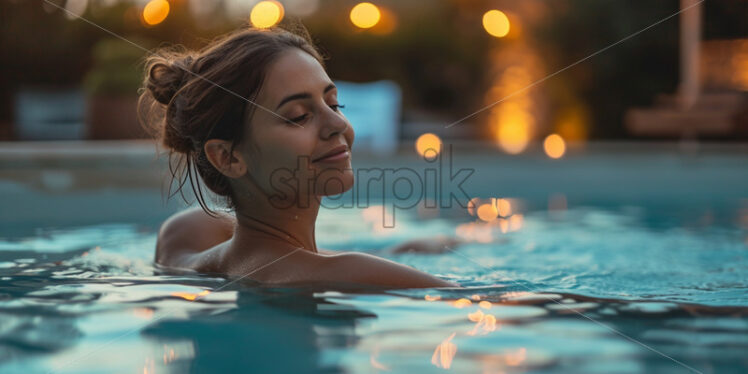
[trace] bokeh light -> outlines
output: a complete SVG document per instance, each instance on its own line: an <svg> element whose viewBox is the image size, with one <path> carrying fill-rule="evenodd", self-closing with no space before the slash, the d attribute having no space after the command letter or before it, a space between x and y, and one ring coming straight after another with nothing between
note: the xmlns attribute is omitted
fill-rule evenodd
<svg viewBox="0 0 748 374"><path fill-rule="evenodd" d="M512 210L510 201L506 199L495 199L496 209L499 215L503 217L507 217L511 215L512 214Z"/></svg>
<svg viewBox="0 0 748 374"><path fill-rule="evenodd" d="M152 26L160 23L164 21L168 15L170 10L170 6L167 0L152 0L147 3L143 10L142 16L145 23Z"/></svg>
<svg viewBox="0 0 748 374"><path fill-rule="evenodd" d="M510 23L508 18L504 12L497 10L490 10L484 14L482 19L484 30L485 28L486 32L495 37L502 37L506 36L509 32L510 28Z"/></svg>
<svg viewBox="0 0 748 374"><path fill-rule="evenodd" d="M495 221L496 223L497 221L500 232L503 234L507 233L509 230L509 224L508 220L503 218L500 218Z"/></svg>
<svg viewBox="0 0 748 374"><path fill-rule="evenodd" d="M510 154L518 154L524 151L531 141L533 127L536 120L531 112L532 101L522 89L531 82L529 74L524 68L510 67L502 75L499 85L500 92L509 94L518 93L492 109L492 124L496 141L503 150Z"/></svg>
<svg viewBox="0 0 748 374"><path fill-rule="evenodd" d="M563 138L557 134L552 134L546 137L543 144L544 150L548 157L555 159L561 158L565 154L566 148L565 142Z"/></svg>
<svg viewBox="0 0 748 374"><path fill-rule="evenodd" d="M250 21L255 28L269 28L280 22L284 14L283 6L278 1L261 1L254 6L250 14Z"/></svg>
<svg viewBox="0 0 748 374"><path fill-rule="evenodd" d="M362 2L353 7L350 13L350 21L356 26L363 29L367 29L373 27L380 21L381 15L380 11L375 4L367 2Z"/></svg>
<svg viewBox="0 0 748 374"><path fill-rule="evenodd" d="M472 301L466 298L461 298L452 302L452 305L457 308L459 309L470 306L472 305Z"/></svg>
<svg viewBox="0 0 748 374"><path fill-rule="evenodd" d="M432 133L424 133L417 138L415 145L417 151L419 155L423 157L430 158L434 158L440 153L441 149L442 142L440 138L436 135Z"/></svg>
<svg viewBox="0 0 748 374"><path fill-rule="evenodd" d="M473 322L478 322L483 319L484 315L484 313L480 310L476 310L475 312L471 313L468 314L468 319Z"/></svg>
<svg viewBox="0 0 748 374"><path fill-rule="evenodd" d="M476 197L473 197L467 204L467 209L468 213L472 216L476 215L477 206L478 207L480 203L480 198Z"/></svg>
<svg viewBox="0 0 748 374"><path fill-rule="evenodd" d="M486 222L490 222L498 217L499 213L494 204L486 203L488 204L483 204L479 206L476 213L479 219Z"/></svg>
<svg viewBox="0 0 748 374"><path fill-rule="evenodd" d="M513 42L494 49L490 53L492 83L485 96L485 103L492 106L487 121L488 135L492 136L498 146L505 152L511 154L518 154L525 151L537 133L536 123L545 120L546 109L543 103L544 98L531 88L543 73L542 64L533 48Z"/></svg>
<svg viewBox="0 0 748 374"><path fill-rule="evenodd" d="M496 134L499 144L504 151L510 154L518 154L525 150L530 140L530 125L518 117L516 119L509 121L503 121L498 124L498 129Z"/></svg>
<svg viewBox="0 0 748 374"><path fill-rule="evenodd" d="M523 225L524 221L524 215L522 214L514 214L508 219L509 223L509 230L512 231L517 231L521 229Z"/></svg>

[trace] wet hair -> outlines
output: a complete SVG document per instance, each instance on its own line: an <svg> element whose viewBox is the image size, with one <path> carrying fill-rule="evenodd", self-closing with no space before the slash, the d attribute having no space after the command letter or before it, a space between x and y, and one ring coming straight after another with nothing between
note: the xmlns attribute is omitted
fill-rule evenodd
<svg viewBox="0 0 748 374"><path fill-rule="evenodd" d="M218 139L230 141L233 149L243 139L245 129L257 107L254 103L269 67L283 52L292 48L298 48L310 54L324 66L323 58L312 42L305 27L298 25L260 29L244 27L215 39L202 49L195 51L178 46L160 48L145 59L145 74L138 101L138 117L141 124L169 149L169 168L172 179L169 189L169 198L179 192L184 199L183 187L188 181L201 207L209 214L214 215L205 202L198 176L209 189L219 196L224 197L229 208L234 208L234 195L228 177L222 174L208 161L204 149L207 139ZM179 181L174 188L174 180Z"/></svg>

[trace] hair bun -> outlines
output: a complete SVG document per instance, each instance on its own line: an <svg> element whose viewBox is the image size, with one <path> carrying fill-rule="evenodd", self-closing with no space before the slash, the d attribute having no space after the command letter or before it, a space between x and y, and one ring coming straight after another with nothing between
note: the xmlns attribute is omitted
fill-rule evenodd
<svg viewBox="0 0 748 374"><path fill-rule="evenodd" d="M167 105L171 102L177 92L191 76L191 67L193 59L190 55L180 58L175 58L170 60L166 58L159 59L152 62L148 70L148 79L146 86L156 100L162 104Z"/></svg>
<svg viewBox="0 0 748 374"><path fill-rule="evenodd" d="M152 56L148 60L145 86L152 96L157 102L166 106L168 111L176 114L164 116L161 129L156 131L161 134L163 144L177 152L187 154L195 148L194 141L183 129L183 124L180 120L179 109L180 105L175 105L175 95L193 75L193 58L190 54L177 52L172 54ZM182 99L177 97L176 102Z"/></svg>
<svg viewBox="0 0 748 374"><path fill-rule="evenodd" d="M195 150L195 144L192 138L183 134L174 123L170 123L168 119L163 131L162 143L174 151L180 153L187 154Z"/></svg>

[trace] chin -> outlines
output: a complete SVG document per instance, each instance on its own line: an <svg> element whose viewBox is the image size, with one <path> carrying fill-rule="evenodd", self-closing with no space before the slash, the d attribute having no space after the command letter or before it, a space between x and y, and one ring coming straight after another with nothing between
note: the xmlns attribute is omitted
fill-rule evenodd
<svg viewBox="0 0 748 374"><path fill-rule="evenodd" d="M355 180L352 169L347 169L339 170L338 168L335 172L331 172L329 168L328 171L320 175L317 179L315 185L315 191L317 196L329 196L343 193L349 190L353 187Z"/></svg>

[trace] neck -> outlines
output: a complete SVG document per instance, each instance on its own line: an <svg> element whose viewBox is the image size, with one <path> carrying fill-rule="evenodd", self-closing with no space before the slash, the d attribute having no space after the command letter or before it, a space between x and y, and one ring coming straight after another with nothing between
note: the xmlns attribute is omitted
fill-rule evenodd
<svg viewBox="0 0 748 374"><path fill-rule="evenodd" d="M301 248L317 254L314 228L319 208L319 201L315 198L310 198L309 206L299 207L297 203L287 208L275 206L266 198L260 197L247 202L237 203L236 208L237 225L234 237L234 244L238 249L249 248L257 243L258 239L282 246L289 246L293 248Z"/></svg>

